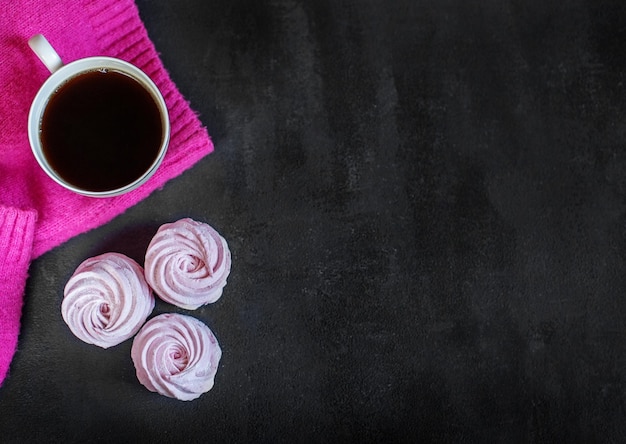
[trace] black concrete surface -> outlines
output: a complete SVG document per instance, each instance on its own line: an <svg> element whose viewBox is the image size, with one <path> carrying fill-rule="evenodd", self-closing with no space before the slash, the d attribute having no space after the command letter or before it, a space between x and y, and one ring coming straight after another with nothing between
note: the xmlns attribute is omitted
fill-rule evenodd
<svg viewBox="0 0 626 444"><path fill-rule="evenodd" d="M216 152L108 225L76 238L34 261L27 287L19 349L0 395L0 442L451 442L493 443L626 442L626 112L625 79L626 3L621 1L457 0L220 0L138 1L140 12L170 74L212 134ZM157 226L188 216L211 224L228 240L233 256L232 272L222 300L192 313L212 327L224 350L214 389L194 402L179 402L148 392L135 378L129 341L107 351L84 344L73 336L60 317L61 289L76 266L87 257L114 250L140 260ZM179 310L159 302L153 314Z"/></svg>

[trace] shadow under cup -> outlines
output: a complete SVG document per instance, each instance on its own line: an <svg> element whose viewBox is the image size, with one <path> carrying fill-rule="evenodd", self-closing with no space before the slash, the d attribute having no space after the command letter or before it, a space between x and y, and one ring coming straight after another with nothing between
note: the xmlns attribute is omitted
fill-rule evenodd
<svg viewBox="0 0 626 444"><path fill-rule="evenodd" d="M148 180L157 169L165 155L169 141L170 127L166 104L159 90L145 73L133 65L118 59L106 57L91 57L73 62L60 68L49 77L40 89L31 106L28 125L29 138L33 154L44 171L56 182L66 188L80 194L95 197L109 197L119 195L137 188Z"/></svg>

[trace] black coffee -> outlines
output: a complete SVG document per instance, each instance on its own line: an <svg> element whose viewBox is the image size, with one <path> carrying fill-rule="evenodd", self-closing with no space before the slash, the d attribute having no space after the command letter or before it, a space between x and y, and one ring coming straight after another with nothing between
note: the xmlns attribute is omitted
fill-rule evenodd
<svg viewBox="0 0 626 444"><path fill-rule="evenodd" d="M156 102L147 90L137 81L123 73L111 70L96 70L81 74L67 81L52 95L42 116L40 137L44 154L53 169L67 182L88 191L105 191L120 188L136 180L146 172L157 157L162 140L162 122Z"/></svg>

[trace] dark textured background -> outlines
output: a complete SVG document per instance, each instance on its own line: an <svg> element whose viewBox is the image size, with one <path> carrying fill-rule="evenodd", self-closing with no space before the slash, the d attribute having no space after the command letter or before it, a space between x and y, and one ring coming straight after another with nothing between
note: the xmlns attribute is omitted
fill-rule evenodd
<svg viewBox="0 0 626 444"><path fill-rule="evenodd" d="M5 442L351 442L626 442L626 130L625 79L626 5L623 1L465 0L221 0L139 1L140 12L169 72L213 136L217 152L110 224L74 239L33 262L27 288L19 349L0 395L0 441ZM129 341L105 351L74 338L60 316L62 289L75 267L87 257L114 249L142 261L144 249L159 225L187 216L210 223L230 242L233 270L221 301L192 313L212 327L224 350L214 389L192 403L179 402L148 392L135 380ZM181 311L159 302L154 313Z"/></svg>

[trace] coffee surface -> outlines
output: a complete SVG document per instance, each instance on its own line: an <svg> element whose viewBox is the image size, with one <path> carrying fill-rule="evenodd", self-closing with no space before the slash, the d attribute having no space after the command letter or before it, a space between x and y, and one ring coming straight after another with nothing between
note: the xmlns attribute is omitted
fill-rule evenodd
<svg viewBox="0 0 626 444"><path fill-rule="evenodd" d="M67 182L88 191L103 191L116 189L132 183L146 172L157 157L162 140L162 125L159 109L151 94L136 80L120 72L111 70L96 70L81 74L68 80L51 97L42 117L40 136L44 154L55 171Z"/></svg>

